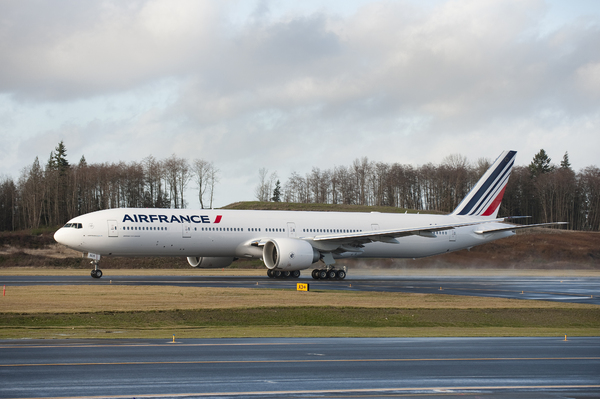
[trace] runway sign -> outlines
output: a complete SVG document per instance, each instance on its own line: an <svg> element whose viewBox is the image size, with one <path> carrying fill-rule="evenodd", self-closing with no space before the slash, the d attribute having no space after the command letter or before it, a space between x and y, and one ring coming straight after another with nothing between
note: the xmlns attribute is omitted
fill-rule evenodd
<svg viewBox="0 0 600 399"><path fill-rule="evenodd" d="M297 283L297 291L309 291L309 284L307 283Z"/></svg>

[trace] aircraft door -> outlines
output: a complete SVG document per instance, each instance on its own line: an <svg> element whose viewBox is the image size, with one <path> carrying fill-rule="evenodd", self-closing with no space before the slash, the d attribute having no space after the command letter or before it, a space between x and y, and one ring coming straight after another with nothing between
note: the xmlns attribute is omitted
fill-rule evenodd
<svg viewBox="0 0 600 399"><path fill-rule="evenodd" d="M451 229L449 235L450 233L449 241L451 242L455 242L456 240L456 231L455 229Z"/></svg>
<svg viewBox="0 0 600 399"><path fill-rule="evenodd" d="M187 223L182 223L182 237L185 238L191 238L191 224Z"/></svg>
<svg viewBox="0 0 600 399"><path fill-rule="evenodd" d="M108 220L108 236L111 237L118 237L118 224L116 220Z"/></svg>
<svg viewBox="0 0 600 399"><path fill-rule="evenodd" d="M287 225L288 233L288 237L291 238L296 238L296 228L295 223L291 222L288 222Z"/></svg>

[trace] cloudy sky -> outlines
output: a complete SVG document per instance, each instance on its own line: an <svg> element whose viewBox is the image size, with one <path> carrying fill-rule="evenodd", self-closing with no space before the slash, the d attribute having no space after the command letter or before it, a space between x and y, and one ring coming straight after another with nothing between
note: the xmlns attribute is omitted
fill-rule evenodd
<svg viewBox="0 0 600 399"><path fill-rule="evenodd" d="M253 200L259 169L265 167L285 181L292 170L304 175L315 165L323 169L350 164L356 158L366 156L371 160L414 164L438 163L449 154L462 154L473 162L482 157L493 159L505 148L519 151L517 163L525 166L542 147L557 164L567 150L575 170L600 163L600 1L505 0L427 1L158 1L0 0L0 176L16 178L38 156L43 164L60 140L64 140L71 164L85 156L89 163L140 161L150 154L161 160L173 154L191 160L199 158L214 162L222 177L216 193L216 207L240 200ZM190 207L199 206L192 193L187 197Z"/></svg>

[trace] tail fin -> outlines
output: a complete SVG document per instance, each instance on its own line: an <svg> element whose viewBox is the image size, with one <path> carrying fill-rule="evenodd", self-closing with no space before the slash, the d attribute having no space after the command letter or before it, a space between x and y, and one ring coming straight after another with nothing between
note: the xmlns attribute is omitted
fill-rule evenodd
<svg viewBox="0 0 600 399"><path fill-rule="evenodd" d="M516 157L516 151L504 151L494 162L474 187L451 214L456 215L485 216L489 216L496 218L504 193L508 179Z"/></svg>

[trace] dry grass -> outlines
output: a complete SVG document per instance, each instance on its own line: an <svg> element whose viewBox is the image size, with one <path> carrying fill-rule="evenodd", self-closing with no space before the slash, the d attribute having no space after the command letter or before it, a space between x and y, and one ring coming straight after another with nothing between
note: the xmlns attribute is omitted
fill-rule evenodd
<svg viewBox="0 0 600 399"><path fill-rule="evenodd" d="M598 309L593 305L496 298L422 294L393 293L381 292L321 291L299 292L291 289L285 290L242 288L179 287L165 286L131 286L106 285L102 286L9 286L5 297L0 298L1 313L65 313L105 311L134 311L242 308L277 307L320 307L326 304L333 307L386 308L472 309L479 308L491 308L580 309Z"/></svg>
<svg viewBox="0 0 600 399"><path fill-rule="evenodd" d="M171 343L174 335L177 343L181 343L184 338L235 338L258 337L285 337L289 338L312 337L488 337L515 337L532 336L556 337L557 342L563 341L565 336L598 336L598 331L594 328L524 328L502 327L468 328L458 327L428 328L393 327L371 328L308 326L255 326L247 328L231 327L206 327L194 328L175 326L162 328L111 329L107 328L88 328L74 327L37 329L9 328L0 329L0 336L4 339L95 339L102 338L125 339L129 338L144 339L165 339L165 343Z"/></svg>

